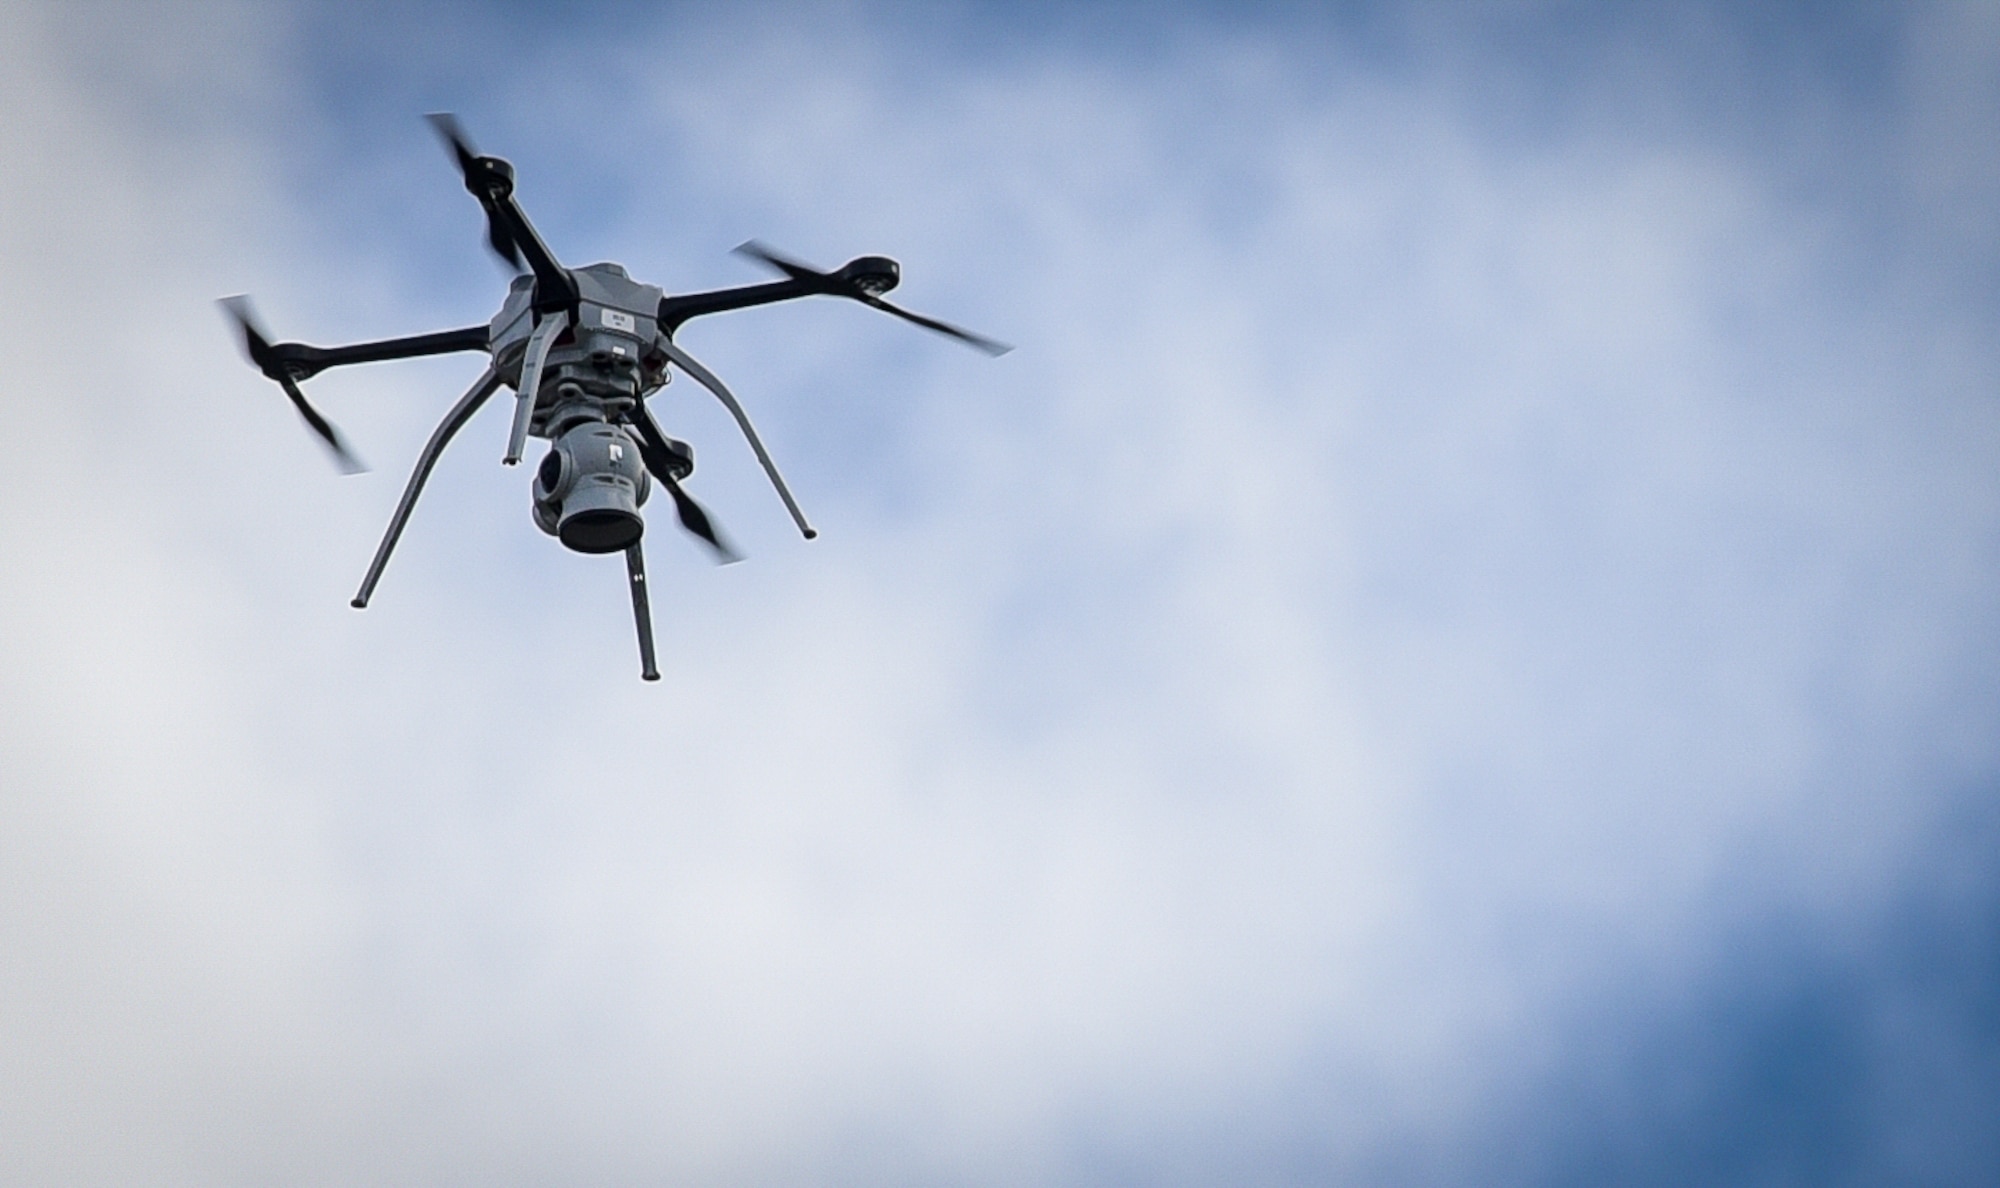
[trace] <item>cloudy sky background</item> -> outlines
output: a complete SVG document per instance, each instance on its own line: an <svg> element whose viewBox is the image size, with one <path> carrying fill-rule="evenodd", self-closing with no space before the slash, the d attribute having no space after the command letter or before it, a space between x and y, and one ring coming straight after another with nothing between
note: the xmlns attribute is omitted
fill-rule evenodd
<svg viewBox="0 0 2000 1188"><path fill-rule="evenodd" d="M11 4L0 9L0 394L12 440L0 586L0 1179L31 1184L1985 1183L2000 1173L2000 809L2000 21L1989 6L1653 12L1533 3L1479 10L768 6L591 8ZM534 529L493 408L447 454L370 610L347 606L419 445L479 367L470 356L326 373L308 389L375 469L345 479L238 352L212 300L249 291L276 335L325 344L485 322L504 292L476 212L419 115L446 108L519 169L521 199L559 255L686 291L758 278L729 248L753 235L826 266L872 251L904 262L903 303L1019 344L997 362L843 302L804 303L695 322L680 337L743 396L823 537L800 542L726 417L684 380L653 402L701 463L693 487L751 558L718 570L656 510L648 549L665 680L641 684L619 562L569 555Z"/></svg>

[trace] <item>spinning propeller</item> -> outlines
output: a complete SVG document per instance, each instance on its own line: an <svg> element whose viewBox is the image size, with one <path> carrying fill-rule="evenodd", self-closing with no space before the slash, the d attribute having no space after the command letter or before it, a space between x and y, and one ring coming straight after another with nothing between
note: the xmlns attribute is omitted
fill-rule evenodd
<svg viewBox="0 0 2000 1188"><path fill-rule="evenodd" d="M834 272L824 272L781 255L754 239L733 249L738 253L764 262L817 292L850 298L918 325L957 339L993 356L1005 355L1012 347L947 323L908 311L882 299L879 295L896 287L900 279L900 269L895 260L878 256L861 256Z"/></svg>
<svg viewBox="0 0 2000 1188"><path fill-rule="evenodd" d="M682 487L680 481L693 471L693 457L684 445L666 437L645 407L641 405L631 421L646 470L665 488L674 504L679 522L686 531L704 541L713 551L719 564L731 564L743 558L721 537L707 513Z"/></svg>
<svg viewBox="0 0 2000 1188"><path fill-rule="evenodd" d="M331 451L342 472L350 474L364 472L367 468L358 460L335 427L309 403L299 386L293 368L280 358L260 326L247 297L240 295L222 299L220 303L236 321L244 337L246 352L251 362L267 377L279 383L300 415Z"/></svg>
<svg viewBox="0 0 2000 1188"><path fill-rule="evenodd" d="M499 202L511 194L514 186L514 172L511 164L502 159L479 155L455 117L449 113L432 113L426 117L453 153L467 189L479 202L486 215L488 228L488 242L493 251L519 271L524 267L520 251L500 211Z"/></svg>
<svg viewBox="0 0 2000 1188"><path fill-rule="evenodd" d="M487 219L488 245L518 273L525 266L535 277L535 309L544 312L574 307L579 297L574 277L558 263L514 199L515 175L513 166L504 159L478 154L454 116L449 113L433 113L427 117L453 155L466 189L479 203Z"/></svg>

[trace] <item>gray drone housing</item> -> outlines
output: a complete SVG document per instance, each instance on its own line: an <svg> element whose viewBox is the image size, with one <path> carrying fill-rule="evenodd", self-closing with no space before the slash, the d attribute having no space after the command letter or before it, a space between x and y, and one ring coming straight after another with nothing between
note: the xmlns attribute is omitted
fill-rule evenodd
<svg viewBox="0 0 2000 1188"><path fill-rule="evenodd" d="M533 401L527 431L553 443L539 467L532 493L533 518L538 527L579 553L621 552L641 538L645 527L638 511L651 488L636 443L620 423L635 403L667 381L667 357L655 347L660 334L656 316L664 290L632 281L619 264L601 263L573 270L578 293L574 325L567 323L548 348L535 392L520 394ZM519 391L537 321L533 307L534 277L518 277L489 330L494 369L500 381Z"/></svg>
<svg viewBox="0 0 2000 1188"><path fill-rule="evenodd" d="M546 438L559 437L563 429L557 390L564 381L577 384L587 397L616 401L640 398L666 382L666 357L655 347L660 331L656 314L664 294L662 288L633 281L619 264L600 262L572 271L579 295L575 320L549 349L536 394L531 434ZM537 322L533 311L534 277L525 274L515 279L504 305L489 326L489 344L495 372L502 383L519 391L528 343Z"/></svg>

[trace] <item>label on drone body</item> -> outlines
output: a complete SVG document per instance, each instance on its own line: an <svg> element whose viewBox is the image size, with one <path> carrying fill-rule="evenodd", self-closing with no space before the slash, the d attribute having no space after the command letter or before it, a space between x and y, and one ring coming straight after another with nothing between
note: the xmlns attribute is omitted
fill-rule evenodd
<svg viewBox="0 0 2000 1188"><path fill-rule="evenodd" d="M601 325L606 329L628 333L635 333L636 327L634 315L608 308L601 308L600 313Z"/></svg>

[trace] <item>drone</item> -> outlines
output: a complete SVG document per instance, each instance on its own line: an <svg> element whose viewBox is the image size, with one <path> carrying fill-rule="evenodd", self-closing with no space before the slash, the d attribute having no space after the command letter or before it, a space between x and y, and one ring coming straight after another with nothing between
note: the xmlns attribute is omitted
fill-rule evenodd
<svg viewBox="0 0 2000 1188"><path fill-rule="evenodd" d="M478 153L454 116L442 112L427 117L452 154L466 187L486 214L488 246L516 273L500 311L487 325L336 347L270 341L245 296L227 297L220 302L239 327L250 362L279 387L347 474L363 470L340 432L307 401L300 384L328 367L460 352L485 352L490 362L425 444L351 606L366 608L437 460L466 422L503 386L517 396L503 464L518 465L531 435L551 443L533 474L531 507L534 524L570 550L586 554L624 553L645 681L659 680L641 542L646 526L640 512L656 482L669 494L680 524L725 564L740 559L704 509L683 488L694 467L692 447L664 434L645 402L678 368L714 395L730 413L803 537L816 536L740 403L723 382L674 341L675 331L695 317L816 295L851 299L998 356L1011 348L955 326L902 309L881 297L900 283L900 265L886 256L861 256L832 271L820 271L750 240L735 250L782 273L783 280L683 295L633 281L616 262L568 268L559 263L515 200L515 170L507 160Z"/></svg>

